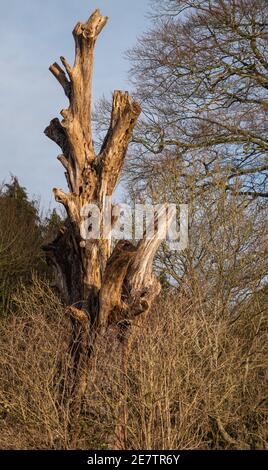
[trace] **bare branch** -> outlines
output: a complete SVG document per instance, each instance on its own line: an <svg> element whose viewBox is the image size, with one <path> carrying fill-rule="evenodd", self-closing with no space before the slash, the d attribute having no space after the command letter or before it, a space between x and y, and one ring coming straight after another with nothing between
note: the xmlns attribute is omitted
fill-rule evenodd
<svg viewBox="0 0 268 470"><path fill-rule="evenodd" d="M133 129L135 125L141 110L140 106L134 101L132 99L127 92L115 91L113 97L113 102L110 126L100 152L100 163L102 170L103 186L102 184L101 193L105 189L108 195L111 195L116 185L124 160L125 155L131 135Z"/></svg>
<svg viewBox="0 0 268 470"><path fill-rule="evenodd" d="M71 92L71 85L67 78L65 73L63 69L55 62L55 63L51 65L49 69L62 86L67 97L70 98Z"/></svg>

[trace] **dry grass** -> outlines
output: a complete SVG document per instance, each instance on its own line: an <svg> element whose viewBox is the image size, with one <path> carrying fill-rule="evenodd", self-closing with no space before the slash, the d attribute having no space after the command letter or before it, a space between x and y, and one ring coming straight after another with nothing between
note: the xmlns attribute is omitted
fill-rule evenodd
<svg viewBox="0 0 268 470"><path fill-rule="evenodd" d="M224 318L218 316L216 310L210 311L203 299L202 292L192 298L188 289L179 293L169 291L162 295L148 320L136 334L127 374L123 373L121 365L122 361L123 347L118 341L115 332L111 330L107 336L98 339L89 374L89 386L80 420L81 428L79 448L97 449L113 447L114 431L120 406L124 402L124 423L125 449L262 449L267 447L267 312L267 294L256 296L245 304L236 321L226 313ZM22 290L17 301L17 313L1 322L0 371L1 384L0 397L0 408L1 428L0 449L68 449L68 403L58 404L60 378L56 379L59 361L63 358L68 367L68 356L66 349L67 326L63 308L48 286L35 279L32 290Z"/></svg>
<svg viewBox="0 0 268 470"><path fill-rule="evenodd" d="M66 440L66 425L64 417L56 405L57 400L58 384L55 379L58 362L64 348L64 338L65 334L63 312L60 302L53 294L46 285L36 280L32 289L22 289L17 300L18 311L12 316L8 317L0 323L1 344L0 349L1 361L0 359L1 388L0 392L1 442L0 447L6 449L54 448L63 447Z"/></svg>

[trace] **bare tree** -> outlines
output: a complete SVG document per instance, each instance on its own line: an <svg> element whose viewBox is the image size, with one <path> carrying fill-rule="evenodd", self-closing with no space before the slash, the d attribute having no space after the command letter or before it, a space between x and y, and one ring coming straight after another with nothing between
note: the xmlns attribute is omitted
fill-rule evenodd
<svg viewBox="0 0 268 470"><path fill-rule="evenodd" d="M267 197L267 185L268 165L267 161L268 141L267 117L268 61L268 5L261 0L173 0L165 1L153 0L153 26L139 40L138 44L129 54L132 64L131 75L137 90L136 96L142 104L144 115L134 134L134 142L139 144L133 155L131 169L133 178L139 183L157 171L154 164L160 162L164 151L169 153L180 167L181 178L193 177L196 183L196 189L209 189L216 175L225 180L225 190L240 194Z"/></svg>
<svg viewBox="0 0 268 470"><path fill-rule="evenodd" d="M185 278L202 280L208 300L217 297L223 313L227 306L234 306L267 282L267 181L268 171L267 154L268 146L267 111L268 9L264 2L257 0L171 0L165 1L153 0L152 26L139 40L135 48L128 53L131 63L131 77L136 89L136 96L142 104L143 114L135 129L129 154L127 175L131 194L137 198L159 202L167 200L177 203L188 203L190 214L189 235L190 241L188 249L182 253L170 251L168 245L163 244L155 259L158 270L173 284L180 285ZM97 130L102 134L109 109L107 102L102 101L102 115L96 111Z"/></svg>
<svg viewBox="0 0 268 470"><path fill-rule="evenodd" d="M104 217L105 196L112 196L121 171L131 134L141 110L139 105L133 101L127 92L114 91L113 102L109 128L98 155L94 151L91 120L92 96L91 92L92 78L93 52L97 37L107 22L107 17L102 16L97 9L85 23L78 23L73 32L75 43L75 62L72 68L64 57L60 57L65 70L55 62L49 69L62 86L70 104L68 108L61 111L64 120L53 119L45 131L46 135L60 146L62 153L58 158L64 167L69 189L68 194L60 189L54 189L55 199L64 205L68 216L66 224L52 244L46 247L48 258L54 267L59 290L69 307L68 311L73 321L73 335L71 343L71 351L74 364L73 373L73 388L70 395L74 398L74 423L80 411L81 400L87 385L87 373L88 361L96 332L105 330L110 322L120 326L121 330L127 329L137 316L149 310L151 303L160 290L160 285L152 271L152 262L160 241L157 236L149 240L145 238L135 245L128 241L120 241L111 250L111 233L105 238L103 230L99 238L81 238L81 226L85 216L84 209L87 204L95 204Z"/></svg>

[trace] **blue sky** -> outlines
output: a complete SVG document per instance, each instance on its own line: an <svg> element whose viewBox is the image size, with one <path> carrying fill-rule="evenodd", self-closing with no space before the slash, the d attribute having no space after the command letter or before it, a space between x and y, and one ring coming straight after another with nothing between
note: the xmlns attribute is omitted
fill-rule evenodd
<svg viewBox="0 0 268 470"><path fill-rule="evenodd" d="M41 207L46 208L54 205L51 189L55 187L66 188L63 170L56 157L60 150L54 143L45 137L43 131L51 119L59 115L59 111L66 106L66 100L59 84L49 72L47 68L63 54L72 64L74 54L74 46L71 32L77 21L85 21L95 8L100 8L102 14L109 17L108 23L99 37L95 52L94 81L94 101L104 94L108 96L115 89L129 89L127 61L124 57L124 51L135 44L137 36L143 33L148 25L146 14L149 9L149 0L7 0L3 0L1 4L0 31L0 114L1 138L0 181L7 180L10 173L18 176L20 181L28 189L29 195L41 196Z"/></svg>

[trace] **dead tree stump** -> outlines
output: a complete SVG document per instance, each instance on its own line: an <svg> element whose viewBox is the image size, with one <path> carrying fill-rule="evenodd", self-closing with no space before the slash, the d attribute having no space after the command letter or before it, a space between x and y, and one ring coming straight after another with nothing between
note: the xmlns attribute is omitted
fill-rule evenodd
<svg viewBox="0 0 268 470"><path fill-rule="evenodd" d="M72 414L73 432L77 436L77 425L83 396L87 385L88 362L96 332L100 330L104 331L111 322L129 327L136 317L148 311L155 297L160 292L160 284L153 273L152 267L153 259L161 241L158 236L148 239L142 239L136 244L120 240L111 251L111 237L84 240L81 236L81 227L84 215L83 208L88 204L95 204L103 214L105 197L112 195L119 178L133 129L141 111L139 104L134 101L127 92L114 91L110 125L99 153L95 153L92 137L92 74L94 46L97 38L107 21L107 17L102 16L97 9L85 23L77 23L73 32L75 43L75 61L73 67L61 56L62 67L56 62L49 69L61 85L69 101L69 107L61 111L62 119L54 118L45 130L45 134L59 146L62 152L58 157L64 168L69 190L54 189L55 199L65 207L67 214L67 220L64 227L53 242L45 247L48 259L55 271L56 284L67 306L67 311L72 322L73 334L70 349L73 360Z"/></svg>

